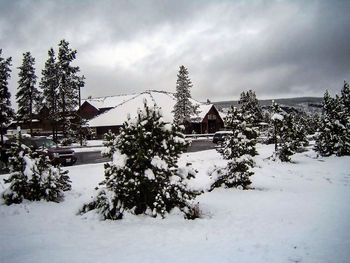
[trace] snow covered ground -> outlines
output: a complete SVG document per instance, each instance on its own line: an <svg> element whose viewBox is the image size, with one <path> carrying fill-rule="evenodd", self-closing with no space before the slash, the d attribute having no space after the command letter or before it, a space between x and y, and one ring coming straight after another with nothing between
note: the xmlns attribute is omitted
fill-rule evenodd
<svg viewBox="0 0 350 263"><path fill-rule="evenodd" d="M259 154L256 158L255 174L252 178L254 190L220 189L202 195L197 198L204 217L193 221L186 220L176 212L164 219L141 216L129 216L119 221L99 221L99 217L93 212L81 216L76 214L83 203L88 201L98 183L103 179L103 164L93 164L69 167L73 190L67 193L63 203L33 202L10 206L0 205L0 262L185 262L338 262L350 262L350 157L341 157L317 158L312 150L292 156L293 163L281 163L265 159L272 154L272 146L259 145ZM190 186L204 190L211 182L207 172L226 163L214 149L205 152L187 153L182 156L180 162L191 162L199 172ZM5 186L2 180L8 175L0 175L1 191Z"/></svg>

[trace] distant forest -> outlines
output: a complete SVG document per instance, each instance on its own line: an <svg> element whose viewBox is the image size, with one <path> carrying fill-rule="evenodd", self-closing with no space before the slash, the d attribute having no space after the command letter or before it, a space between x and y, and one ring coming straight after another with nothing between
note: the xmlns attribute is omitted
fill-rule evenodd
<svg viewBox="0 0 350 263"><path fill-rule="evenodd" d="M310 107L317 108L321 108L323 99L322 97L298 97L296 98L288 98L274 99L275 102L281 105L283 105L293 107L297 107L301 105L307 105ZM228 108L232 105L238 106L238 100L236 101L225 101L213 102L213 104L219 108ZM271 105L272 103L272 99L267 99L265 100L259 100L261 106L265 107Z"/></svg>

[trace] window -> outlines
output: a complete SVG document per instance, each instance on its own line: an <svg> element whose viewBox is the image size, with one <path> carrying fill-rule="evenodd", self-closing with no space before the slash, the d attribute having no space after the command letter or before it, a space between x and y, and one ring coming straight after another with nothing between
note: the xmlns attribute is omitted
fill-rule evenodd
<svg viewBox="0 0 350 263"><path fill-rule="evenodd" d="M216 120L216 115L214 114L208 114L208 120Z"/></svg>

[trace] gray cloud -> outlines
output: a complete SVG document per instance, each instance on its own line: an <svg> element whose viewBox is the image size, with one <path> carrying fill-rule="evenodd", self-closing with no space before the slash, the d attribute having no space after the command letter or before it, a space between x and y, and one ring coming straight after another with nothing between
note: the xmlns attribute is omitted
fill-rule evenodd
<svg viewBox="0 0 350 263"><path fill-rule="evenodd" d="M36 59L38 76L47 57L47 51L51 46L56 49L60 39L65 38L70 42L72 48L78 50L77 62L86 78L86 86L82 95L100 96L141 91L147 89L158 89L175 91L176 74L180 65L188 67L193 84L192 95L196 99L226 100L238 98L241 91L253 88L260 98L302 96L308 95L322 96L326 88L333 93L339 93L344 79L349 79L350 67L350 17L348 13L350 9L350 1L169 1L8 1L0 1L0 43L5 57L12 56L14 64L10 89L13 97L16 92L18 67L22 60L22 53L30 50Z"/></svg>

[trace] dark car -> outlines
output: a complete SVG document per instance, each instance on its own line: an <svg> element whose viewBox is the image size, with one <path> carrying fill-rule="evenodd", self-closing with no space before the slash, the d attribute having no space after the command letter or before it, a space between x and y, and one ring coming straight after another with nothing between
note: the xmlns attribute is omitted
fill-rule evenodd
<svg viewBox="0 0 350 263"><path fill-rule="evenodd" d="M219 131L215 133L213 137L213 143L218 143L223 142L226 136L232 136L233 132L231 131Z"/></svg>
<svg viewBox="0 0 350 263"><path fill-rule="evenodd" d="M40 154L44 154L49 157L53 164L72 165L77 161L74 150L71 149L58 147L53 141L47 138L43 137L22 137L22 143L29 147ZM1 150L1 158L3 162L8 163L8 158L7 151L15 141L17 139L13 138L6 141L4 146Z"/></svg>

